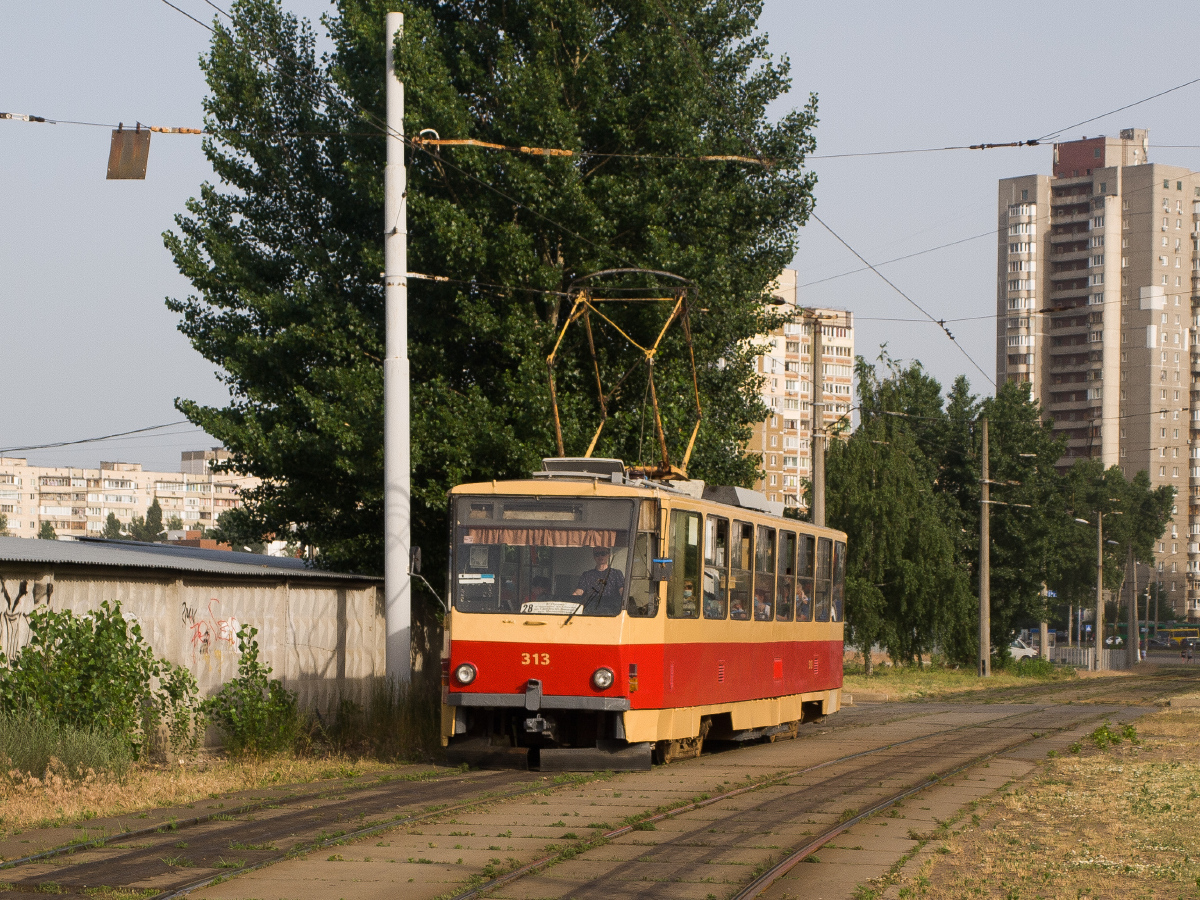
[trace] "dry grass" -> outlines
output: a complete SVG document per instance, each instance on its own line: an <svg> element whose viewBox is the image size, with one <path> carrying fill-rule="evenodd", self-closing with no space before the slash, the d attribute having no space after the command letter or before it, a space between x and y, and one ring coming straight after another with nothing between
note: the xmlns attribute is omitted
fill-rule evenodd
<svg viewBox="0 0 1200 900"><path fill-rule="evenodd" d="M1200 894L1200 710L1166 710L1138 721L1139 746L1126 741L1105 750L1086 740L1078 753L1051 760L1029 781L983 806L965 827L935 847L918 872L902 879L887 892L887 896L941 900L964 898L1195 898Z"/></svg>
<svg viewBox="0 0 1200 900"><path fill-rule="evenodd" d="M203 760L187 765L151 767L138 765L123 778L92 773L81 780L70 780L52 769L43 780L12 772L0 776L0 836L6 836L32 828L55 827L156 808L185 806L199 800L233 792L394 770L396 764L339 756L319 758L278 757L261 760Z"/></svg>
<svg viewBox="0 0 1200 900"><path fill-rule="evenodd" d="M1055 667L1055 675L1048 677L1017 676L1015 668L994 672L989 679L980 679L973 669L953 669L937 666L877 667L869 677L855 671L848 665L844 677L844 689L852 694L856 691L884 692L894 699L907 699L1026 686L1039 681L1069 680L1077 676L1075 670L1067 667Z"/></svg>

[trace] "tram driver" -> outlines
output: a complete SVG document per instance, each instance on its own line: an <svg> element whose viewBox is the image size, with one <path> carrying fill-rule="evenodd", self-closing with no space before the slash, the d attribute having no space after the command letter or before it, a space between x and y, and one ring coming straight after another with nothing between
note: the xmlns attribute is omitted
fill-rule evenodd
<svg viewBox="0 0 1200 900"><path fill-rule="evenodd" d="M620 570L610 567L611 551L608 547L598 546L593 548L594 568L581 574L573 596L582 598L583 609L596 615L615 615L621 611L624 588L624 575Z"/></svg>

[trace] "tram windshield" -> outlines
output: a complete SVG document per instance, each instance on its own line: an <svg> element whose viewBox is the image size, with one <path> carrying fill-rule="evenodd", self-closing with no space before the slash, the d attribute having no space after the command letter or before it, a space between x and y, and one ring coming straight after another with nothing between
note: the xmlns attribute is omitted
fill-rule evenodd
<svg viewBox="0 0 1200 900"><path fill-rule="evenodd" d="M455 501L453 603L459 612L479 613L614 616L622 611L628 592L637 502L633 500L566 497L489 497L458 497Z"/></svg>

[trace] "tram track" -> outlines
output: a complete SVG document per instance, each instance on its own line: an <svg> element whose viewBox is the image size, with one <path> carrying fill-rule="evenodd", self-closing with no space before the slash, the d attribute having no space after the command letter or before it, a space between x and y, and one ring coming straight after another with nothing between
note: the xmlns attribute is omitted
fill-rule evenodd
<svg viewBox="0 0 1200 900"><path fill-rule="evenodd" d="M156 900L181 897L204 886L320 850L376 834L438 820L453 813L517 799L525 795L587 784L599 776L551 781L533 772L449 773L447 777L337 786L286 797L270 797L207 815L67 845L0 864L0 896L23 896L50 888L61 896L83 895L97 889L154 890ZM1053 711L1073 710L1073 723L1105 716L1076 692L1070 703L1036 703L1011 714L935 730L799 768L633 818L591 840L572 845L461 893L454 900L479 898L630 833L755 792L789 786L789 782L828 769L830 778L797 789L787 814L794 818L834 792L866 788L895 774L911 774L914 765L932 766L937 758L960 756L964 733L1019 727L1039 732L1016 743L977 754L963 766L979 765L981 760L1074 725L1055 726L1046 717ZM792 852L798 862L854 824L960 771L944 765L938 774L896 793L861 804L866 811L817 835ZM848 736L868 724L877 728L888 722L902 728L916 710L911 707L881 721L835 723L830 729ZM982 713L989 704L954 704L932 698L915 717L968 711ZM1195 681L1172 677L1139 694L1144 706ZM1092 696L1121 692L1116 678L1083 693ZM570 894L613 900L612 886L593 885L585 894ZM854 767L856 761L876 757L873 765ZM751 809L768 808L777 801L769 798ZM171 865L186 855L187 865ZM781 867L790 856L771 865Z"/></svg>
<svg viewBox="0 0 1200 900"><path fill-rule="evenodd" d="M20 859L8 860L0 866L0 896L44 891L51 886L58 895L82 894L99 889L125 889L157 881L158 897L177 897L223 878L235 876L338 843L467 809L579 782L574 778L557 784L530 772L495 772L417 780L380 782L283 798L271 798L179 822L172 822L52 848ZM254 818L254 812L274 812L265 819ZM211 873L198 878L195 869L208 869ZM63 857L90 857L64 862ZM24 875L30 868L40 871Z"/></svg>
<svg viewBox="0 0 1200 900"><path fill-rule="evenodd" d="M453 896L453 900L480 900L520 880L538 876L565 861L631 833L748 794L782 786L813 773L941 738L936 747L915 748L880 766L864 767L832 775L819 783L803 785L782 797L774 797L716 820L719 827L713 830L713 820L703 820L701 828L687 831L639 856L633 865L648 869L644 877L649 883L639 890L622 891L616 880L605 876L573 887L568 895L573 900L612 900L625 897L652 898L671 876L662 874L664 864L680 875L702 864L713 848L703 839L715 830L726 836L739 833L739 823L770 813L770 807L783 807L782 822L811 813L834 794L846 796L912 771L917 754L922 768L931 765L930 753L955 756L964 732L1012 728L1011 720L1043 716L1055 706L1044 706L980 723L969 723L845 755L649 815L607 831L587 842L541 858ZM734 896L735 900L749 900L761 894L798 864L852 826L966 770L1053 733L1079 728L1079 723L1102 719L1106 712L1089 713L1083 708L1069 724L1058 726L1045 725L1030 735L975 755L874 801L866 808L847 816L790 850ZM620 885L632 886L641 883L628 864L621 874ZM738 840L726 842L726 849Z"/></svg>

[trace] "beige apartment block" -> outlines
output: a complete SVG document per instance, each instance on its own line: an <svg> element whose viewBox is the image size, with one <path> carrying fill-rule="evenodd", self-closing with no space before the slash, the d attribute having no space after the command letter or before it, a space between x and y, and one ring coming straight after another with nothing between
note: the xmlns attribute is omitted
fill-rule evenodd
<svg viewBox="0 0 1200 900"><path fill-rule="evenodd" d="M997 380L1028 382L1068 445L1060 467L1088 456L1118 467L1129 477L1145 469L1154 485L1173 485L1178 493L1174 516L1156 550L1156 569L1177 616L1200 620L1200 354L1191 355L1200 321L1200 172L1150 162L1148 131L1125 128L1117 138L1104 136L1054 145L1053 174L1007 178L998 183Z"/></svg>
<svg viewBox="0 0 1200 900"><path fill-rule="evenodd" d="M178 516L188 529L212 528L220 514L241 504L241 492L260 483L257 478L212 472L211 463L229 457L225 450L184 451L180 472L145 472L139 463L101 462L99 468L49 467L29 465L25 458L0 457L0 512L5 515L11 536L35 538L43 522L49 522L60 537L100 536L110 511L127 527L134 516L144 516L154 500L158 500L165 524L173 516Z"/></svg>
<svg viewBox="0 0 1200 900"><path fill-rule="evenodd" d="M828 432L850 432L853 385L854 344L852 313L844 310L800 308L797 304L797 272L785 268L772 290L790 316L783 326L760 339L762 352L757 361L758 371L763 378L762 400L772 413L753 433L747 451L761 458L765 477L754 486L770 499L791 506L806 506L801 482L811 478L811 459L814 427L822 423L812 414L817 385L823 388L823 424ZM819 370L813 370L815 323L820 323L823 354Z"/></svg>

